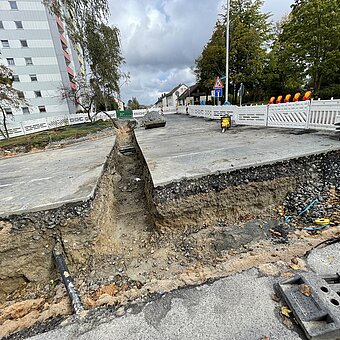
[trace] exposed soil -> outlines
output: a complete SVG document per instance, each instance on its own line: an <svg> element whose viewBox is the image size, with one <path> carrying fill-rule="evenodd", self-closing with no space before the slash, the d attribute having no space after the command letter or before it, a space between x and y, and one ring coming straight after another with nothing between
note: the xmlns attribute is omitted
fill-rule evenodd
<svg viewBox="0 0 340 340"><path fill-rule="evenodd" d="M317 171L325 166L320 163L312 172L307 169L299 177L293 172L280 176L244 180L228 181L222 184L221 180L204 179L195 183L175 183L172 187L157 189L151 187L150 178L130 127L125 127L118 131L115 147L108 160L93 201L80 205L69 205L52 211L13 216L0 222L0 337L11 334L38 323L33 332L47 330L56 323L42 323L52 317L56 320L72 313L65 291L52 259L52 250L58 241L61 245L82 301L87 309L103 306L119 307L140 299L146 299L152 294L171 290L188 285L200 284L209 280L256 267L268 275L281 275L287 272L293 262L304 268L304 262L300 258L312 247L326 239L340 235L339 179L335 180L333 175L327 180L321 175L330 170ZM308 200L318 194L320 201L314 213L325 214L331 219L332 226L319 231L307 231L296 228L302 224L297 216L291 223L285 223L285 213L300 211L299 204L306 206ZM301 200L285 199L294 192L293 198L300 194ZM27 332L14 335L15 339L24 338ZM121 153L127 146L131 147L129 153ZM312 220L307 220L302 223L309 224ZM206 184L211 180L214 185Z"/></svg>

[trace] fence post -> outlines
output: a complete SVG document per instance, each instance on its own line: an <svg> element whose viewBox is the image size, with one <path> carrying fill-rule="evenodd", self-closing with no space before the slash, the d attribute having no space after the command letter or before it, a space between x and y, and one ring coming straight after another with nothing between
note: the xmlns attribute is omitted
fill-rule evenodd
<svg viewBox="0 0 340 340"><path fill-rule="evenodd" d="M312 101L309 101L308 105L308 109L306 123L306 129L308 129L310 124L311 116L311 105Z"/></svg>

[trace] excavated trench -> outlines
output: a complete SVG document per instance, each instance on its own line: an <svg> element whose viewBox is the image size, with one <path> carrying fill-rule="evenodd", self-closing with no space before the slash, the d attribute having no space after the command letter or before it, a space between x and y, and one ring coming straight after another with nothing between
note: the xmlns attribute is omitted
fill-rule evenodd
<svg viewBox="0 0 340 340"><path fill-rule="evenodd" d="M224 276L256 266L266 271L271 263L281 262L281 270L287 270L291 259L302 255L314 245L328 237L340 234L339 222L340 152L333 152L216 175L210 175L194 180L188 179L161 187L153 187L149 171L132 132L128 127L118 130L115 145L106 163L93 200L82 204L70 204L57 209L15 216L0 220L0 337L12 334L37 323L42 324L37 331L48 329L50 324L43 324L46 320L73 313L53 261L52 252L57 242L61 244L63 252L81 299L87 309L103 306L121 306L137 299L144 299L156 292L172 290L185 285L202 283L209 279ZM333 227L321 232L306 232L295 228L299 225L308 225L319 216L331 218ZM311 213L288 224L281 215L288 213L294 216L317 197L318 201ZM25 332L20 335L33 334Z"/></svg>

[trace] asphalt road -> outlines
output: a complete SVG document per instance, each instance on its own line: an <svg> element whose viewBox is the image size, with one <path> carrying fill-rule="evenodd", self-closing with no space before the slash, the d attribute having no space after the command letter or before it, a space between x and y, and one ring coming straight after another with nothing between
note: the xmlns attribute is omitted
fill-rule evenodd
<svg viewBox="0 0 340 340"><path fill-rule="evenodd" d="M24 212L44 210L58 207L69 202L87 201L93 194L104 164L114 144L115 137L112 136L97 140L90 140L75 144L69 145L61 149L56 149L9 158L0 159L0 216L7 216L11 214L19 214Z"/></svg>
<svg viewBox="0 0 340 340"><path fill-rule="evenodd" d="M268 164L312 154L322 153L326 151L340 149L340 142L332 137L331 133L315 133L296 134L297 130L285 129L250 127L245 126L232 128L222 135L220 131L219 121L206 121L202 118L180 115L165 116L167 122L166 127L149 130L136 129L136 137L148 165L155 186L161 186L185 178L194 178L209 174L222 172L264 164Z"/></svg>

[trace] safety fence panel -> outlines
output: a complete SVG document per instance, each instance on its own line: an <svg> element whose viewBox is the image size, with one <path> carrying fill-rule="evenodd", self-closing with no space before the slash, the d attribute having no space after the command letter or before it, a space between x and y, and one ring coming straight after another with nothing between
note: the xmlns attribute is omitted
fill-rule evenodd
<svg viewBox="0 0 340 340"><path fill-rule="evenodd" d="M182 105L178 107L178 113L182 114L186 114L186 106L182 106Z"/></svg>
<svg viewBox="0 0 340 340"><path fill-rule="evenodd" d="M266 126L267 123L268 109L267 105L262 105L258 106L247 106L237 107L236 110L237 114L236 115L237 124L242 125Z"/></svg>
<svg viewBox="0 0 340 340"><path fill-rule="evenodd" d="M69 123L68 117L66 114L65 116L61 116L47 117L46 119L49 130L50 129L56 128L68 125Z"/></svg>
<svg viewBox="0 0 340 340"><path fill-rule="evenodd" d="M193 116L198 117L204 118L205 116L205 108L204 106L196 105L193 105L189 106L189 115Z"/></svg>
<svg viewBox="0 0 340 340"><path fill-rule="evenodd" d="M69 125L73 125L80 124L84 123L89 122L89 119L87 114L72 114L68 116L68 119Z"/></svg>
<svg viewBox="0 0 340 340"><path fill-rule="evenodd" d="M9 137L15 137L20 136L25 134L25 132L21 124L22 123L16 123L8 125L8 129ZM4 130L3 126L0 126L0 127L4 132ZM4 136L0 135L0 139L3 139L3 137Z"/></svg>
<svg viewBox="0 0 340 340"><path fill-rule="evenodd" d="M168 107L163 107L163 114L172 114L176 113L176 107L174 106L170 106Z"/></svg>
<svg viewBox="0 0 340 340"><path fill-rule="evenodd" d="M218 120L222 117L226 115L228 110L227 111L227 107L223 107L221 106L219 107L213 107L212 118L213 119Z"/></svg>
<svg viewBox="0 0 340 340"><path fill-rule="evenodd" d="M305 101L303 102L297 102L278 104L269 105L268 112L267 126L272 127L284 127L304 129L308 128L308 124L310 112L310 101Z"/></svg>
<svg viewBox="0 0 340 340"><path fill-rule="evenodd" d="M207 119L213 119L214 112L213 111L213 107L211 106L204 106L204 118Z"/></svg>
<svg viewBox="0 0 340 340"><path fill-rule="evenodd" d="M144 117L144 116L147 112L147 110L145 109L141 109L137 110L133 110L133 117L135 118L139 118ZM157 111L159 111L158 108Z"/></svg>
<svg viewBox="0 0 340 340"><path fill-rule="evenodd" d="M106 120L111 119L109 118L116 119L117 117L117 112L115 111L106 111L106 114L102 113L99 114L99 117L101 117L101 119ZM110 117L110 118L107 116L108 114Z"/></svg>
<svg viewBox="0 0 340 340"><path fill-rule="evenodd" d="M41 119L37 119L25 121L21 122L22 127L24 132L24 134L29 134L37 132L42 132L40 131L48 130L48 124L46 118L39 118Z"/></svg>
<svg viewBox="0 0 340 340"><path fill-rule="evenodd" d="M340 117L340 100L320 100L311 102L310 115L308 127L311 129L324 130L335 130L335 124Z"/></svg>

